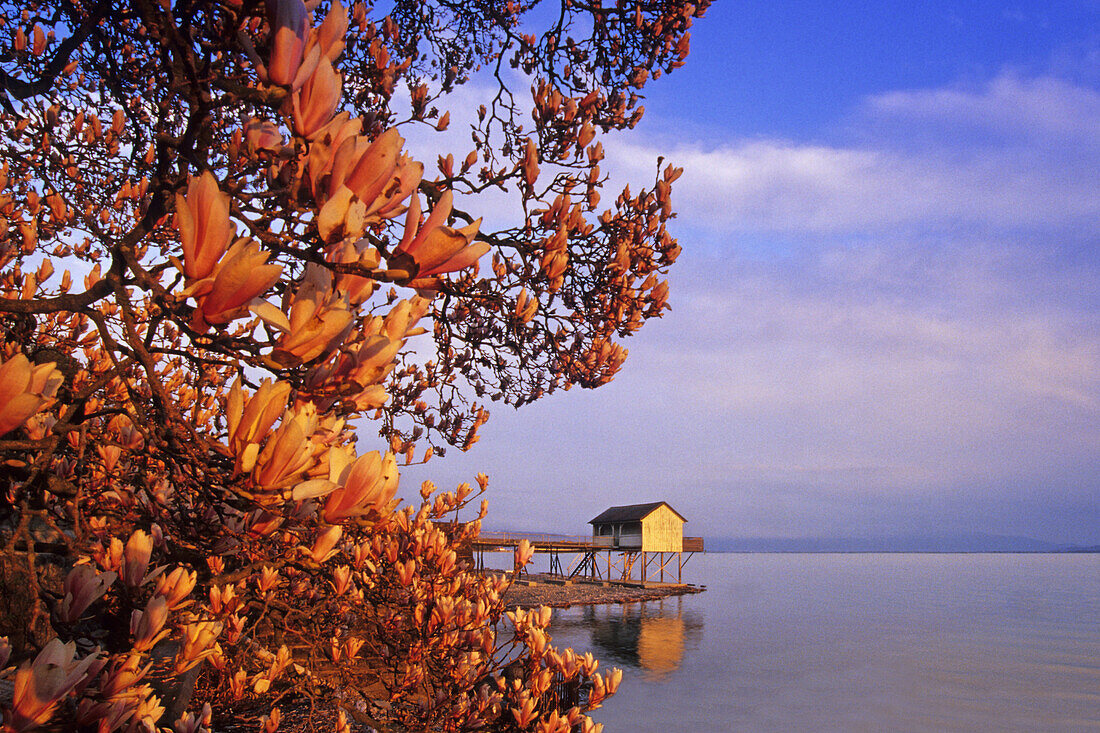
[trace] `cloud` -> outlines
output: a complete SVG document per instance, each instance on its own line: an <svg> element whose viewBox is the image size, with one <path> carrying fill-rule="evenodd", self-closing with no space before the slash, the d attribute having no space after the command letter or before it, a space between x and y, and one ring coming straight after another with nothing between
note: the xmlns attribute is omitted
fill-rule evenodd
<svg viewBox="0 0 1100 733"><path fill-rule="evenodd" d="M868 115L900 118L943 129L950 128L956 136L961 128L970 127L1045 142L1052 140L1059 144L1082 143L1095 148L1100 134L1100 92L1053 77L1023 78L1007 72L976 89L950 88L894 91L874 96L867 100L864 106Z"/></svg>
<svg viewBox="0 0 1100 733"><path fill-rule="evenodd" d="M1092 420L1100 419L1100 317L1057 302L1025 303L1029 277L1059 278L1056 264L1026 273L974 261L967 251L938 251L942 266L953 268L960 281L974 285L969 293L935 281L936 269L900 288L891 284L914 275L904 257L889 257L894 244L880 247L876 269L868 272L865 254L832 247L778 267L771 263L730 262L730 277L717 282L706 273L721 265L714 261L681 281L673 317L681 326L670 339L643 342L642 351L660 350L666 378L678 384L677 402L695 404L694 410L745 419L764 414L779 417L790 411L813 412L815 424L828 427L830 413L846 423L842 431L859 436L852 444L871 445L877 432L907 437L911 444L929 444L951 424L967 436L987 432L1032 433L1027 424L1043 412L1070 413ZM847 258L862 272L857 281L839 274Z"/></svg>
<svg viewBox="0 0 1100 733"><path fill-rule="evenodd" d="M1062 226L1069 222L1094 224L1100 212L1100 96L1096 91L1051 78L1024 80L1006 74L973 91L949 89L892 92L868 99L852 123L856 144L817 144L777 139L744 140L712 146L682 143L660 152L686 169L674 196L683 221L693 229L716 232L827 236L842 234L875 235L904 228L926 232L964 227L1043 228ZM658 149L619 137L606 146L614 169L629 170L634 179L646 176Z"/></svg>
<svg viewBox="0 0 1100 733"><path fill-rule="evenodd" d="M694 522L693 531L716 534L812 534L879 529L887 532L905 517L939 528L1025 534L1042 521L1044 536L1079 542L1094 536L1100 440L1100 320L1070 304L1045 302L1021 309L1001 307L1027 287L1025 276L966 253L939 252L944 265L969 270L974 292L913 290L879 289L872 281L892 282L913 269L903 258L879 257L874 271L860 262L867 288L855 289L837 275L846 252L829 250L791 262L701 261L674 276L674 311L635 343L625 371L608 392L577 399L569 413L538 422L551 446L541 454L559 485L580 484L612 492L610 503L667 497ZM1031 276L1059 279L1055 262ZM547 501L544 518L560 513ZM538 483L537 469L526 482Z"/></svg>
<svg viewBox="0 0 1100 733"><path fill-rule="evenodd" d="M471 138L471 128L476 123L478 108L483 105L489 107L498 89L483 78L457 87L434 104L441 116L444 112L449 114L449 124L444 131L435 130L434 124L411 123L402 125L400 131L405 140L405 151L425 165L425 179L433 180L440 176L439 159L452 155L454 171L459 172L464 159L474 148ZM516 226L524 221L519 196L514 186L506 191L496 187L489 187L472 195L461 190L455 191L455 209L467 212L470 216L483 218L482 231L492 231ZM509 74L509 78L515 89L524 89L529 84L514 74ZM408 90L400 86L394 96L401 98L408 97ZM475 175L484 162L479 158L471 169Z"/></svg>
<svg viewBox="0 0 1100 733"><path fill-rule="evenodd" d="M620 377L595 393L569 392L515 413L498 409L473 453L430 466L428 473L460 480L486 469L494 480L492 526L582 532L586 520L611 504L667 498L692 521L691 533L717 535L881 534L918 527L1038 536L1063 541L1094 542L1100 506L1100 260L1095 255L1100 214L1100 104L1094 91L1052 78L1024 79L1005 74L980 87L900 91L869 98L848 120L845 140L830 142L762 139L662 146L637 136L608 139L609 169L635 185L650 178L658 154L686 168L674 191L683 254L671 276L673 311L626 343L632 352Z"/></svg>
<svg viewBox="0 0 1100 733"><path fill-rule="evenodd" d="M633 340L625 370L613 383L592 393L570 391L517 413L499 409L487 426L483 444L462 459L467 481L476 467L487 470L494 481L492 504L495 525L580 532L588 519L607 505L666 498L690 519L693 534L806 535L888 528L902 520L943 528L1028 534L1029 522L1043 520L1043 536L1084 542L1094 535L1100 442L1100 321L1095 310L1045 295L1030 303L1028 278L1048 280L1055 291L1078 278L1053 258L1025 272L986 255L978 244L904 256L905 244L892 242L855 251L836 245L778 261L689 257L673 278L673 311ZM940 283L940 273L953 269L959 284ZM1100 277L1080 285L1100 294Z"/></svg>
<svg viewBox="0 0 1100 733"><path fill-rule="evenodd" d="M994 531L1027 532L1029 522L1049 533L1062 522L1062 539L1088 537L1100 511L1096 490L1100 469L1100 262L1094 255L1100 218L1100 94L1052 78L1024 79L1005 74L978 88L894 92L869 99L851 119L843 145L755 139L714 146L682 146L667 156L685 165L683 184L676 192L684 267L672 276L674 312L633 349L635 383L676 385L656 394L665 413L688 413L693 453L707 457L683 480L682 492L712 485L711 500L727 491L764 530L811 533L820 522L880 521L891 514L980 527L985 515ZM625 146L608 148L622 162L646 157ZM802 499L764 509L773 493Z"/></svg>
<svg viewBox="0 0 1100 733"><path fill-rule="evenodd" d="M1047 229L1072 223L1091 226L1100 213L1100 92L1051 77L1025 79L1006 73L979 87L891 91L870 98L861 103L847 126L853 140L829 144L777 139L749 139L711 145L646 141L644 134L606 135L607 167L615 176L607 190L616 191L629 182L634 189L653 179L654 161L661 155L686 169L673 191L683 228L706 233L799 236L876 236L901 229L917 232L954 230L960 227L1008 229ZM460 162L470 147L468 133L475 109L491 98L491 88L468 84L447 100L453 123L442 135L413 126L404 128L409 150L425 163L431 178L437 152L451 151ZM469 201L460 196L458 204L487 219L486 227L516 224L517 196L492 190Z"/></svg>

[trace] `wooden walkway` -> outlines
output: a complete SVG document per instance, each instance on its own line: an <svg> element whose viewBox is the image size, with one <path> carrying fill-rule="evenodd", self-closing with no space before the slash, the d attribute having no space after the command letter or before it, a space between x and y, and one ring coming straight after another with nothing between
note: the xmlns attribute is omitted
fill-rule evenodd
<svg viewBox="0 0 1100 733"><path fill-rule="evenodd" d="M666 573L678 583L682 581L682 569L695 553L705 551L702 537L683 537L683 552L666 552L642 551L640 547L611 545L609 537L598 542L592 536L574 536L540 533L504 532L483 532L470 543L478 570L485 570L484 553L512 551L524 540L530 543L535 554L549 554L549 574L569 579L580 577L633 583L635 566L639 569L640 582L645 583L650 580L664 582ZM561 554L577 555L568 566L562 564ZM515 572L522 574L527 570L516 567ZM606 552L606 559L599 558Z"/></svg>
<svg viewBox="0 0 1100 733"><path fill-rule="evenodd" d="M581 552L588 549L594 549L598 547L590 536L573 536L533 533L493 532L482 532L473 542L474 550L481 549L495 551L501 551L507 548L514 548L523 540L530 542L536 552L565 551ZM599 549L608 549L605 545Z"/></svg>

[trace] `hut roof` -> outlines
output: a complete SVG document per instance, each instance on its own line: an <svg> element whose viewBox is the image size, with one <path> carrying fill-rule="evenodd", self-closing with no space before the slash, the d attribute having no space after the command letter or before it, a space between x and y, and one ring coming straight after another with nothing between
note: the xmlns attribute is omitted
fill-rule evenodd
<svg viewBox="0 0 1100 733"><path fill-rule="evenodd" d="M632 521L640 521L662 505L666 506L683 521L688 521L665 501L649 503L610 507L587 523L592 524L599 524Z"/></svg>

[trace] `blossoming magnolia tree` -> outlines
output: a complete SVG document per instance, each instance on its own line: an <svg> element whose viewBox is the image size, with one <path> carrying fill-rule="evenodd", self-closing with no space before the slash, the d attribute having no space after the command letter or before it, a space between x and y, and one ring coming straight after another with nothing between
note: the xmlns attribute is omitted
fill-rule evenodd
<svg viewBox="0 0 1100 733"><path fill-rule="evenodd" d="M569 385L597 386L612 378L626 354L616 341L665 309L663 273L679 252L667 229L672 168L635 195L627 189L601 210L601 132L632 126L642 113L637 89L685 59L689 24L704 8L683 2L556 5L546 30L530 32L533 3L493 0L343 5L289 0L32 2L2 5L0 23L0 422L0 712L3 730L209 730L215 714L270 733L294 710L296 726L563 731L598 729L585 714L616 689L620 672L602 674L595 659L549 645L548 612L504 611L504 579L477 575L455 554L479 524L456 522L457 511L485 492L487 479L440 493L429 483L401 503L398 465L474 443L487 415L481 399L519 405ZM471 119L472 150L441 154L432 174L403 151L407 129L446 129L448 95L479 71L495 85ZM496 233L456 205L493 188L513 192L520 221ZM375 450L359 451L352 420L379 428ZM531 122L507 79L531 83Z"/></svg>

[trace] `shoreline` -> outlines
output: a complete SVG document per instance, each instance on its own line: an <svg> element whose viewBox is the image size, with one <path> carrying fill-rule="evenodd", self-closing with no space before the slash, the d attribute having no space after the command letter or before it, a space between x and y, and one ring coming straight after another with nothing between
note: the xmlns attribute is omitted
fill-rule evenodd
<svg viewBox="0 0 1100 733"><path fill-rule="evenodd" d="M568 608L572 606L587 605L621 604L655 600L667 597L700 593L706 590L705 586L671 583L621 583L613 581L594 581L586 579L567 581L559 577L546 574L532 574L515 581L503 597L507 608L521 607L525 609L536 608L543 605L555 608Z"/></svg>

